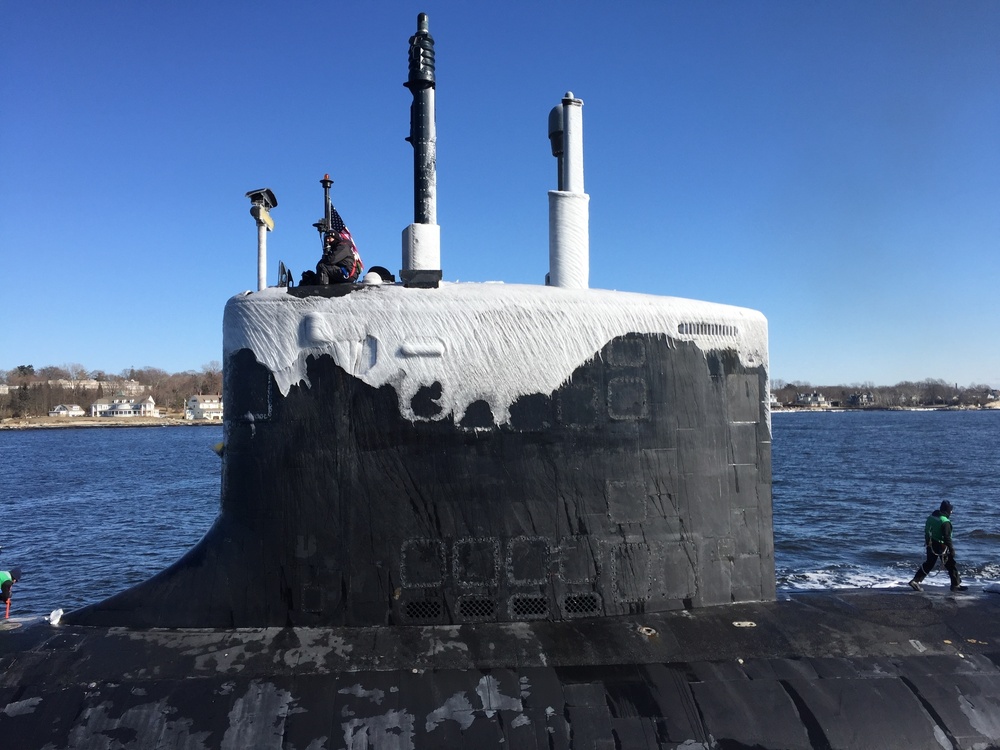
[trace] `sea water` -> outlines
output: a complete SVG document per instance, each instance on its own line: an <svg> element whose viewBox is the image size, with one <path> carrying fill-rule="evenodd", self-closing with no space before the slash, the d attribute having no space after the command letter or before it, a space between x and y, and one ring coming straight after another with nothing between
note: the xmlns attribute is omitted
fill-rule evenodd
<svg viewBox="0 0 1000 750"><path fill-rule="evenodd" d="M135 585L176 561L206 533L220 510L221 460L212 447L222 439L222 426L210 426L62 428L0 431L0 569L23 568L23 579L15 585L11 616L47 615L56 608L69 611Z"/></svg>
<svg viewBox="0 0 1000 750"><path fill-rule="evenodd" d="M772 469L776 571L779 591L837 587L886 587L906 584L924 558L923 533L925 518L947 498L955 507L952 517L958 567L965 583L989 583L1000 579L1000 410L940 411L843 411L777 412L772 415ZM939 564L927 584L948 586L948 577Z"/></svg>
<svg viewBox="0 0 1000 750"><path fill-rule="evenodd" d="M957 558L964 579L973 584L999 580L998 545L1000 530L1000 411L879 412L782 413L772 414L775 557L779 593L798 589L900 586L910 579L923 554L923 525L927 514L945 498L953 502ZM208 531L219 510L221 461L211 447L222 439L221 426L176 427L78 428L0 431L0 569L22 567L25 576L16 586L11 616L46 616L57 607L69 611L130 587L175 562ZM946 573L938 571L926 583L947 585Z"/></svg>

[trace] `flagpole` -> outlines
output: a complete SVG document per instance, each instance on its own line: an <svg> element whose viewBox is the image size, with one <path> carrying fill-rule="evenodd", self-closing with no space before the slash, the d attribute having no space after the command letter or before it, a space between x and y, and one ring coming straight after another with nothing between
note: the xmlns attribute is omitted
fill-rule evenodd
<svg viewBox="0 0 1000 750"><path fill-rule="evenodd" d="M330 193L330 189L334 181L330 177L327 172L320 181L324 189L325 209L325 231L327 232L331 231L332 225Z"/></svg>

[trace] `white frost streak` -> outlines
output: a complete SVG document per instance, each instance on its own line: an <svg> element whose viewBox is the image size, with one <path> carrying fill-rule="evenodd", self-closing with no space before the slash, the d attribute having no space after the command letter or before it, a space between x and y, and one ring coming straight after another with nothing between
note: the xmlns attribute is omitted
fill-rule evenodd
<svg viewBox="0 0 1000 750"><path fill-rule="evenodd" d="M226 307L224 323L224 355L247 348L272 372L283 395L299 382L307 385L306 357L330 354L341 368L375 388L390 383L399 395L401 415L415 421L409 402L421 387L441 382L440 419L452 414L458 422L470 404L480 399L489 403L498 425L508 421L510 405L524 394L553 392L611 339L628 333L659 334L695 342L702 350L735 349L746 367L767 366L767 321L761 313L744 308L675 298L591 289L566 289L538 286L491 284L443 284L440 288L425 290L383 285L333 298L316 296L299 299L276 287L231 298ZM736 328L740 335L678 334L679 323Z"/></svg>
<svg viewBox="0 0 1000 750"><path fill-rule="evenodd" d="M222 739L220 746L221 750L245 750L249 748L256 750L279 750L283 747L284 725L292 699L289 692L270 683L255 680L248 685L247 693L235 701L229 713L229 725Z"/></svg>
<svg viewBox="0 0 1000 750"><path fill-rule="evenodd" d="M480 700L481 708L477 710L462 691L455 693L440 707L428 714L424 729L429 733L445 720L457 721L463 731L468 729L474 722L479 711L483 712L487 718L493 718L498 711L518 712L511 722L512 729L531 724L530 720L523 712L524 708L521 699L502 694L497 679L487 674L481 678L475 690Z"/></svg>
<svg viewBox="0 0 1000 750"><path fill-rule="evenodd" d="M383 715L351 720L342 724L344 739L347 750L369 750L375 748L379 750L414 750L414 719L412 715L402 710L391 710Z"/></svg>
<svg viewBox="0 0 1000 750"><path fill-rule="evenodd" d="M42 700L39 696L21 701L15 701L8 703L0 713L11 717L16 716L33 713L36 707Z"/></svg>

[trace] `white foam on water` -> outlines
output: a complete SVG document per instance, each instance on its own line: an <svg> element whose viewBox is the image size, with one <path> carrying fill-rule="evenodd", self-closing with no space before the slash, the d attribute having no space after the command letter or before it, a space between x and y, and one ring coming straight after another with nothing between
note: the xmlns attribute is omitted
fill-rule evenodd
<svg viewBox="0 0 1000 750"><path fill-rule="evenodd" d="M873 589L908 588L908 582L912 577L912 571L888 567L883 568L843 566L835 569L802 570L798 571L778 570L777 575L777 587L779 591L810 591L867 588ZM949 590L950 582L946 573L935 571L925 579L922 585L934 589ZM982 583L972 572L962 572L963 583ZM989 586L997 586L996 591L1000 594L1000 584L986 584L985 590L990 590Z"/></svg>

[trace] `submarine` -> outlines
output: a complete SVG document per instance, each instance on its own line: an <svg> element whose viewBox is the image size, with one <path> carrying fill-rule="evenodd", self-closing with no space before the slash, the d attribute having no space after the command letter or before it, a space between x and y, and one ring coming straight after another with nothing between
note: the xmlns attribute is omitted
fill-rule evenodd
<svg viewBox="0 0 1000 750"><path fill-rule="evenodd" d="M453 748L983 748L1000 746L1000 603L979 591L950 595L866 589L777 596L774 571L767 320L760 312L723 304L589 288L589 199L583 180L583 101L567 91L547 118L557 184L549 193L549 273L539 285L445 282L436 209L435 50L427 16L421 13L409 42L410 140L414 153L414 222L403 229L400 277L378 266L353 283L295 283L282 264L277 286L266 286L263 270L274 195L267 188L249 193L258 230L258 289L229 299L223 321L225 419L219 516L204 538L175 564L140 585L51 621L0 631L0 746L7 750L82 748L273 748L277 750ZM330 230L329 177L323 177L325 209L320 231Z"/></svg>

